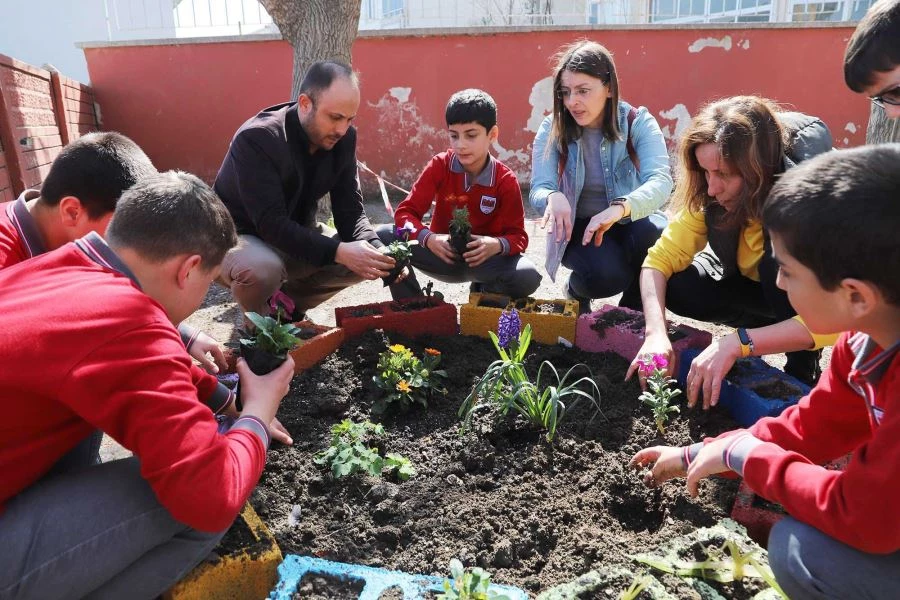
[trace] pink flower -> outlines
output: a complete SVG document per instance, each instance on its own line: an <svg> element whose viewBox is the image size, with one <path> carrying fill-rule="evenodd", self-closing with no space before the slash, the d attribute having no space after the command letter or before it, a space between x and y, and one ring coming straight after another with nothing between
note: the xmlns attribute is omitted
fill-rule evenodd
<svg viewBox="0 0 900 600"><path fill-rule="evenodd" d="M658 369L662 370L666 369L668 365L668 361L664 355L660 354L655 354L652 358L653 365Z"/></svg>

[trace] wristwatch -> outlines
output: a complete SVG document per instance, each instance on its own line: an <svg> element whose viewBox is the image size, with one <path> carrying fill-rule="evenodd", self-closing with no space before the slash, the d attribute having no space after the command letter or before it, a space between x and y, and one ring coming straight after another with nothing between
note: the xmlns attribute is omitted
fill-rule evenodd
<svg viewBox="0 0 900 600"><path fill-rule="evenodd" d="M755 350L754 342L753 341L745 328L739 328L735 330L741 345L741 357L746 357L752 355Z"/></svg>

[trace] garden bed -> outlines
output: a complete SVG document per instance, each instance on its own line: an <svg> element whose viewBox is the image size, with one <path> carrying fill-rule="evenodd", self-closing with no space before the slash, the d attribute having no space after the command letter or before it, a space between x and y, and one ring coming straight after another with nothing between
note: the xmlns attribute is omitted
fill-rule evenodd
<svg viewBox="0 0 900 600"><path fill-rule="evenodd" d="M585 404L568 413L552 446L517 418L497 422L480 412L474 420L472 430L460 437L457 410L476 379L497 356L489 340L462 335L411 340L391 334L390 343L404 343L420 355L426 346L442 351L441 368L446 369L448 394L430 399L428 410L417 407L404 414L390 414L382 421L388 434L381 451L401 453L410 459L418 473L405 483L362 477L337 480L314 464L311 455L327 446L332 425L342 418L364 421L379 393L371 381L380 352L387 346L381 333L369 332L347 342L336 352L296 378L277 415L296 441L294 447L272 445L266 469L250 502L275 535L283 552L386 567L412 573L445 575L450 558L458 557L467 565L479 565L493 573L495 582L515 585L534 593L574 578L602 564L637 566L627 557L699 527L708 526L729 514L738 482L719 478L702 482L700 499L688 499L681 479L652 490L643 486L639 473L628 468L628 460L638 449L655 444L684 445L735 427L721 412L682 409L668 424L664 438L659 436L648 408L640 404L637 382L622 382L628 363L613 353L596 354L533 343L526 363L533 378L540 360L551 360L562 373L578 361L589 364L600 390L602 415L594 417ZM691 586L674 582L681 598L698 597Z"/></svg>

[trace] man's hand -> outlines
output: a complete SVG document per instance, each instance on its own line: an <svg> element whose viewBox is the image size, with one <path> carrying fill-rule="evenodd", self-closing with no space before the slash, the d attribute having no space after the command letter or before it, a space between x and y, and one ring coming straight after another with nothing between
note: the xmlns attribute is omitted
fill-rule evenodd
<svg viewBox="0 0 900 600"><path fill-rule="evenodd" d="M654 355L661 355L665 357L667 361L666 374L671 376L674 370L674 353L671 342L668 338L667 332L660 334L650 334L645 337L645 340L638 353L631 363L625 377L626 382L636 372L642 390L646 390L646 376L639 370L639 361L643 360L647 361Z"/></svg>
<svg viewBox="0 0 900 600"><path fill-rule="evenodd" d="M341 242L338 247L335 258L335 262L346 267L364 279L373 280L387 276L395 264L394 259L383 254L366 241L355 241L353 242Z"/></svg>
<svg viewBox="0 0 900 600"><path fill-rule="evenodd" d="M499 239L494 237L473 235L472 240L467 245L468 250L463 254L463 258L466 262L468 266L473 268L479 266L492 256L499 254L502 250L502 245Z"/></svg>
<svg viewBox="0 0 900 600"><path fill-rule="evenodd" d="M693 407L701 397L704 411L718 403L723 380L741 354L740 343L735 334L730 334L725 336L717 338L693 360L686 378L688 406Z"/></svg>
<svg viewBox="0 0 900 600"><path fill-rule="evenodd" d="M241 394L243 405L242 416L253 416L268 424L273 422L282 398L288 393L290 382L294 374L294 360L288 355L287 360L276 369L267 375L261 376L256 375L252 372L243 358L239 358L236 365L240 380ZM274 437L277 433L269 432Z"/></svg>
<svg viewBox="0 0 900 600"><path fill-rule="evenodd" d="M222 348L216 340L201 331L196 336L189 349L189 354L200 363L203 368L208 372L212 374L216 374L227 369L228 365Z"/></svg>
<svg viewBox="0 0 900 600"><path fill-rule="evenodd" d="M540 223L541 228L545 228L549 221L551 226L547 233L555 233L556 242L569 241L571 237L573 224L571 216L571 207L566 196L562 193L557 191L550 194L548 198L548 203L544 214Z"/></svg>
<svg viewBox="0 0 900 600"><path fill-rule="evenodd" d="M450 237L449 234L432 234L426 238L425 248L444 262L448 264L453 265L457 263L460 257L459 256L449 242Z"/></svg>
<svg viewBox="0 0 900 600"><path fill-rule="evenodd" d="M623 218L626 210L622 204L615 204L605 209L591 218L585 230L582 241L582 245L587 245L593 237L595 246L600 246L602 242L605 232L613 226L617 222Z"/></svg>
<svg viewBox="0 0 900 600"><path fill-rule="evenodd" d="M682 477L686 475L683 460L683 448L667 446L654 446L640 451L634 455L629 464L630 467L642 469L649 467L649 472L644 475L644 483L649 487L653 487L675 477Z"/></svg>

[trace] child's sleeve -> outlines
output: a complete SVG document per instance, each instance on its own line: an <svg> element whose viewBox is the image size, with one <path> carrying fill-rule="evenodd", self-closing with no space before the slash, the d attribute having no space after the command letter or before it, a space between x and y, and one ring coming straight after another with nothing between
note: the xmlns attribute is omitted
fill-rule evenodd
<svg viewBox="0 0 900 600"><path fill-rule="evenodd" d="M443 155L437 155L431 159L414 184L409 194L400 204L394 216L395 226L402 227L408 222L415 226L417 239L421 242L429 230L422 222L422 218L429 210L437 192L441 170L444 166Z"/></svg>
<svg viewBox="0 0 900 600"><path fill-rule="evenodd" d="M503 247L501 255L516 255L524 253L528 245L528 237L524 227L524 210L521 189L514 173L509 171L504 174L498 190L498 199L501 212L499 216L500 233L498 237Z"/></svg>

